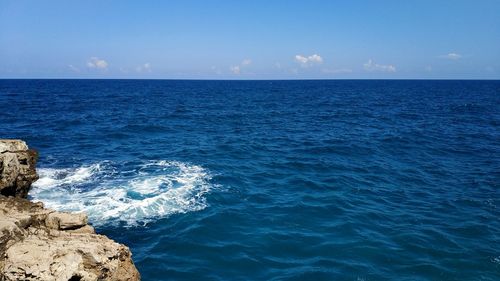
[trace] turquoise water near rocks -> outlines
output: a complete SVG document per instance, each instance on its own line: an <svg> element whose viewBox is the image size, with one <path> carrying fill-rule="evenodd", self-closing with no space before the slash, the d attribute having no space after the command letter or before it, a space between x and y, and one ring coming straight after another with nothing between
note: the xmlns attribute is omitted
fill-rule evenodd
<svg viewBox="0 0 500 281"><path fill-rule="evenodd" d="M296 81L75 80L0 80L0 138L21 138L40 152L39 179L29 196L59 210L86 211L96 230L130 246L136 264L145 280L500 280L500 81L386 81L382 80Z"/></svg>

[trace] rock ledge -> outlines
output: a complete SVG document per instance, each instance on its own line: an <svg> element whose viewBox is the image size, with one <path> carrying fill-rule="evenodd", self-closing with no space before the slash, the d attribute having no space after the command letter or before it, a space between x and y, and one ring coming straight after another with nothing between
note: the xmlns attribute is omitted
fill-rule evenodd
<svg viewBox="0 0 500 281"><path fill-rule="evenodd" d="M13 196L25 198L27 195L32 182L36 181L38 179L38 175L36 174L35 165L39 154L34 150L30 150L24 141L18 140L6 140L0 139L0 194L7 196Z"/></svg>
<svg viewBox="0 0 500 281"><path fill-rule="evenodd" d="M82 213L73 213L59 212L44 208L42 203L34 203L19 197L25 197L32 182L37 179L35 168L36 152L29 150L24 142L12 140L0 140L0 191L4 195L0 195L0 280L72 280L140 280L140 276L131 258L131 252L127 247L112 240L102 235L96 234L92 226L87 224L87 216ZM16 197L6 197L6 194Z"/></svg>

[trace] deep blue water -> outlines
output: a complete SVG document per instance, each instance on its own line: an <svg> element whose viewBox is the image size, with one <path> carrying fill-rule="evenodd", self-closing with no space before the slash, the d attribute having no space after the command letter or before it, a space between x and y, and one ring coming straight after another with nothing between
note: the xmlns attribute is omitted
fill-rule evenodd
<svg viewBox="0 0 500 281"><path fill-rule="evenodd" d="M0 80L0 138L21 138L40 152L39 169L41 177L31 193L32 198L58 209L87 211L98 231L130 246L134 260L145 280L500 280L500 81L206 81L82 80Z"/></svg>

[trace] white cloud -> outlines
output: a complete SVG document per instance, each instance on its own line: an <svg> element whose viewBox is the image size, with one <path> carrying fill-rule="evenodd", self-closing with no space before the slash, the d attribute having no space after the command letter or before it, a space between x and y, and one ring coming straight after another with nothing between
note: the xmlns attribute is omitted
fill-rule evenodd
<svg viewBox="0 0 500 281"><path fill-rule="evenodd" d="M250 65L252 62L250 59L246 59L242 61L241 65L244 66Z"/></svg>
<svg viewBox="0 0 500 281"><path fill-rule="evenodd" d="M74 66L70 64L70 65L67 66L71 69L69 70L73 70L71 71L75 72L79 73L80 71L80 69L79 68Z"/></svg>
<svg viewBox="0 0 500 281"><path fill-rule="evenodd" d="M372 71L389 72L396 72L396 67L392 65L382 65L375 63L374 63L372 59L369 59L367 63L363 64L363 68L367 71L374 72Z"/></svg>
<svg viewBox="0 0 500 281"><path fill-rule="evenodd" d="M98 57L91 57L89 61L87 63L87 67L92 68L103 69L107 69L108 65L108 64L105 60L97 58Z"/></svg>
<svg viewBox="0 0 500 281"><path fill-rule="evenodd" d="M150 73L152 72L151 68L151 64L150 63L146 63L142 65L141 65L136 68L136 71L140 73L145 72Z"/></svg>
<svg viewBox="0 0 500 281"><path fill-rule="evenodd" d="M452 60L458 60L462 58L462 55L455 53L448 53L450 54L440 56L440 58Z"/></svg>
<svg viewBox="0 0 500 281"><path fill-rule="evenodd" d="M297 55L294 57L295 61L299 63L303 67L305 67L316 64L320 64L323 62L323 58L320 55L316 54L312 54L314 55L306 56L308 57L301 55Z"/></svg>
<svg viewBox="0 0 500 281"><path fill-rule="evenodd" d="M430 72L432 72L433 69L432 66L428 65L430 66L426 66L425 69L425 71Z"/></svg>
<svg viewBox="0 0 500 281"><path fill-rule="evenodd" d="M237 75L241 74L242 69L245 67L246 67L252 63L251 59L244 59L239 65L231 66L230 65L230 70L233 74Z"/></svg>
<svg viewBox="0 0 500 281"><path fill-rule="evenodd" d="M300 63L305 64L309 61L308 60L306 57L300 55L296 55L295 58L296 61Z"/></svg>
<svg viewBox="0 0 500 281"><path fill-rule="evenodd" d="M322 57L316 54L312 54L314 55L308 57L308 60L311 62L322 63L323 61Z"/></svg>
<svg viewBox="0 0 500 281"><path fill-rule="evenodd" d="M238 66L232 66L230 67L230 71L234 74L238 75L242 72L241 71L239 64Z"/></svg>

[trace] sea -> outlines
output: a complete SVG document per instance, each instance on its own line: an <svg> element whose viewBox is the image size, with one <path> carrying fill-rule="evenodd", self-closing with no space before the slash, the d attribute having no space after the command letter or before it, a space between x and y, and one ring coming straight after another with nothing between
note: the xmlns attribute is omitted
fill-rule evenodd
<svg viewBox="0 0 500 281"><path fill-rule="evenodd" d="M130 247L134 261L144 280L480 280L500 281L500 81L390 80L203 81L197 80L0 80L0 138L23 139L40 154L37 168L40 178L32 187L29 198L56 210L86 212L96 231Z"/></svg>

